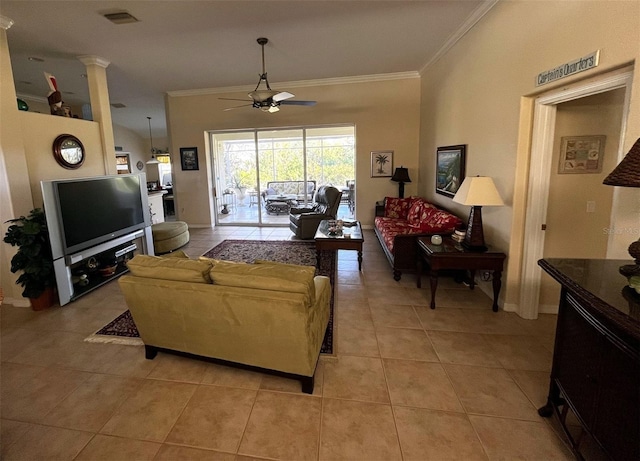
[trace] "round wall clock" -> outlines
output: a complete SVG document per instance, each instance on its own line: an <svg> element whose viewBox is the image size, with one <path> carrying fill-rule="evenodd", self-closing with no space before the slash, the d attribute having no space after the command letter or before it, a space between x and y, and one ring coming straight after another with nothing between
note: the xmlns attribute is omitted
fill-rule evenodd
<svg viewBox="0 0 640 461"><path fill-rule="evenodd" d="M142 161L138 161L136 165L136 167L139 169L137 170L142 170L144 166L144 163Z"/></svg>
<svg viewBox="0 0 640 461"><path fill-rule="evenodd" d="M61 134L53 141L53 152L55 160L63 167L67 169L77 169L82 165L85 159L85 152L84 147L80 140L74 136L69 134Z"/></svg>

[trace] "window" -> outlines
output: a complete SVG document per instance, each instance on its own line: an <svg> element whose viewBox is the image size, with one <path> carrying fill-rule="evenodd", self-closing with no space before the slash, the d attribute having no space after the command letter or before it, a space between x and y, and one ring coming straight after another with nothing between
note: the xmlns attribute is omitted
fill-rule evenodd
<svg viewBox="0 0 640 461"><path fill-rule="evenodd" d="M278 223L288 221L265 213L259 196L269 187L270 183L283 181L303 183L313 182L317 188L322 185L332 185L344 190L348 182L355 180L355 130L353 126L331 126L327 127L310 127L237 131L229 132L214 132L210 133L213 149L214 176L216 181L218 217L226 221L254 223L267 222ZM242 208L255 205L259 205L250 213ZM311 200L311 196L307 199L303 193L301 201Z"/></svg>
<svg viewBox="0 0 640 461"><path fill-rule="evenodd" d="M159 178L161 182L161 186L170 186L173 184L172 177L172 170L169 155L157 155L156 158L159 162L158 167Z"/></svg>

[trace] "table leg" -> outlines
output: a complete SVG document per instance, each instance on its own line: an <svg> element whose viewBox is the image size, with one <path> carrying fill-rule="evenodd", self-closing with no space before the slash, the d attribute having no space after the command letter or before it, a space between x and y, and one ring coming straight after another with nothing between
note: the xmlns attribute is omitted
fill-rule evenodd
<svg viewBox="0 0 640 461"><path fill-rule="evenodd" d="M476 271L474 270L470 270L470 279L469 281L470 289L473 290L475 286L475 275Z"/></svg>
<svg viewBox="0 0 640 461"><path fill-rule="evenodd" d="M437 271L431 271L430 275L431 297L430 309L435 309L435 296L437 288L438 280L438 275Z"/></svg>
<svg viewBox="0 0 640 461"><path fill-rule="evenodd" d="M418 259L416 263L417 269L417 288L421 288L421 282L423 267L422 258L418 256Z"/></svg>
<svg viewBox="0 0 640 461"><path fill-rule="evenodd" d="M498 300L499 294L501 287L501 271L494 271L493 278L493 292L494 300L493 305L492 307L494 312L498 312Z"/></svg>
<svg viewBox="0 0 640 461"><path fill-rule="evenodd" d="M359 271L363 270L362 269L362 259L363 261L362 254L362 249L358 249L358 255Z"/></svg>
<svg viewBox="0 0 640 461"><path fill-rule="evenodd" d="M319 268L320 267L321 251L322 250L318 249L316 251L316 256L317 262L316 266Z"/></svg>

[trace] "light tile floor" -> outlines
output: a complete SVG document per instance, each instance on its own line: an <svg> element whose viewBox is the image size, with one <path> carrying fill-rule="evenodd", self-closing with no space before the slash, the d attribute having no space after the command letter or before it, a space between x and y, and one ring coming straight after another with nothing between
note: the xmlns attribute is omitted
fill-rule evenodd
<svg viewBox="0 0 640 461"><path fill-rule="evenodd" d="M358 273L356 252L339 251L336 293L336 357L322 357L318 368L314 395L301 394L299 382L161 353L154 361L146 361L141 347L87 343L82 340L127 308L115 281L64 307L41 312L5 305L1 306L1 457L5 460L252 460L317 460L572 459L555 426L537 415L536 408L545 403L552 353L555 317L547 314L532 322L511 313L491 311L491 300L479 289L471 290L444 278L439 284L436 310L428 309L429 288L417 289L412 274L395 283L389 266L372 231L365 231L363 271ZM186 252L194 258L226 239L291 239L290 230L279 228L222 227L215 229L192 229Z"/></svg>

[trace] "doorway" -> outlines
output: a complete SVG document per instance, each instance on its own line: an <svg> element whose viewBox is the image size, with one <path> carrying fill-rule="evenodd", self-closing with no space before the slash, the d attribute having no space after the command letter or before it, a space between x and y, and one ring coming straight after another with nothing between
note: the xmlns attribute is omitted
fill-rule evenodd
<svg viewBox="0 0 640 461"><path fill-rule="evenodd" d="M628 111L632 72L619 72L614 74L577 84L562 90L551 92L536 99L535 103L533 131L528 186L526 219L524 227L524 242L522 271L520 279L520 295L518 311L523 318L536 319L542 307L544 312L557 312L557 305L546 304L552 295L545 294L542 300L545 304L540 306L542 273L537 264L538 260L550 254L545 254L545 232L543 228L551 211L552 215L558 215L557 202L561 202L559 210L568 205L558 196L550 195L552 184L552 170L557 171L559 163L554 163L554 152L559 155L559 138L566 135L561 132L567 129L571 130L586 129L573 126L571 122L561 121L558 127L558 112L560 108L561 119L565 118L563 110L579 109L582 103L588 104L598 101L586 99L617 90L622 92L600 98L621 98L623 102L617 107L619 121L616 127L607 127L609 144L615 148L609 151L609 163L614 166L622 159L623 155L621 148L624 144L625 122ZM576 212L591 213L587 208L597 210L599 200L605 210L607 198L588 200L583 186L574 191L578 198L574 198ZM611 195L609 215L604 218L610 223L615 221L618 202L616 190L612 187ZM568 235L559 235L560 239L585 240L575 225ZM612 235L604 237L610 247ZM601 134L591 131L597 128L591 126L588 134ZM571 257L580 257L573 248ZM567 181L560 181L566 183L553 189L567 187ZM554 199L554 205L550 206L550 199ZM570 256L566 253L554 257ZM551 247L557 247L558 243L552 243ZM603 168L603 174L609 173Z"/></svg>

